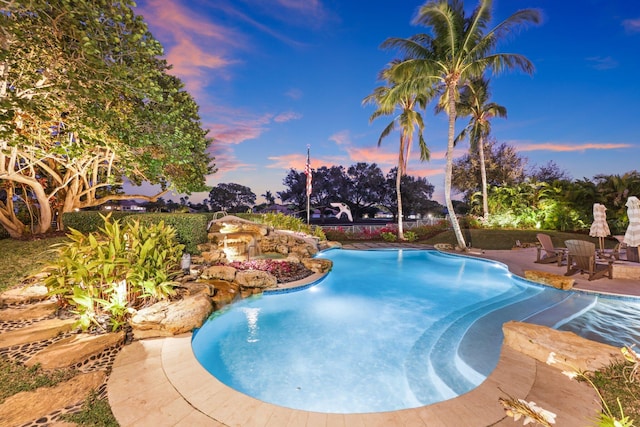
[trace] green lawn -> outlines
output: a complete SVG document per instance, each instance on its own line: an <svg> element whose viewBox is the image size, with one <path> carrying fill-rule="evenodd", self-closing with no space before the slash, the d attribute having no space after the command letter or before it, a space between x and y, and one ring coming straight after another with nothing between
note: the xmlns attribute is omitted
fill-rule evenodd
<svg viewBox="0 0 640 427"><path fill-rule="evenodd" d="M0 263L0 292L18 283L29 275L39 272L43 264L53 259L54 254L47 251L52 245L65 241L67 237L52 237L34 240L26 240L0 239L0 256L2 259Z"/></svg>
<svg viewBox="0 0 640 427"><path fill-rule="evenodd" d="M559 247L565 247L564 240L576 239L587 240L597 243L597 238L593 238L586 234L541 230L515 230L493 229L472 229L468 230L462 230L467 243L471 242L472 247L483 249L496 250L510 249L516 246L516 241L521 241L521 244L537 242L536 234L541 233L547 234L551 236L554 246ZM429 244L444 243L457 244L455 236L452 230L448 230L423 242ZM610 237L605 240L605 248L612 248L619 242L615 239Z"/></svg>

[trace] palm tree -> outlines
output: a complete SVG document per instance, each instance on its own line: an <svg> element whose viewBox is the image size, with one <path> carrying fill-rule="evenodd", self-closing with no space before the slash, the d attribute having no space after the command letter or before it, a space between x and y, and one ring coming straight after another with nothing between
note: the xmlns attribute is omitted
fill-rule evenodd
<svg viewBox="0 0 640 427"><path fill-rule="evenodd" d="M445 202L450 215L452 225L460 248L467 248L457 219L454 213L451 197L451 185L456 113L456 102L459 97L459 86L474 77L483 75L487 69L497 74L505 69L520 69L531 74L534 69L533 64L525 57L518 54L494 53L497 44L520 27L541 21L538 10L528 9L520 10L501 22L492 29L486 30L492 18L492 0L481 0L470 16L465 15L464 6L462 0L430 0L420 8L414 23L431 28L433 35L419 34L406 39L400 38L390 38L383 43L383 47L398 48L409 57L396 67L396 72L405 75L411 70L415 80L414 87L431 83L435 78L438 82L436 87L442 92L439 103L449 116L445 182Z"/></svg>
<svg viewBox="0 0 640 427"><path fill-rule="evenodd" d="M424 124L421 114L415 109L419 107L424 109L429 101L428 92L417 92L410 89L402 79L392 75L390 71L396 63L392 63L391 67L387 68L381 72L380 79L387 81L387 85L378 87L363 100L363 104L375 104L377 108L370 117L370 122L381 116L386 116L396 114L392 121L385 127L378 140L379 147L383 139L396 129L400 129L400 139L398 163L398 168L396 176L396 187L398 218L398 238L404 241L402 204L401 195L401 177L406 173L407 165L414 134L417 130L420 152L421 161L429 160L429 152L423 137Z"/></svg>
<svg viewBox="0 0 640 427"><path fill-rule="evenodd" d="M263 195L262 193L261 197L264 197L267 202L268 205L272 205L275 204L275 197L270 190L267 190Z"/></svg>
<svg viewBox="0 0 640 427"><path fill-rule="evenodd" d="M487 180L484 151L484 143L491 131L490 119L494 117L499 117L506 118L507 114L506 108L494 102L488 102L490 96L488 80L482 77L473 77L462 89L460 95L460 101L456 107L462 116L470 115L470 119L467 125L454 140L454 145L469 136L470 146L470 152L478 152L480 165L483 211L483 216L486 222L489 216L487 188Z"/></svg>

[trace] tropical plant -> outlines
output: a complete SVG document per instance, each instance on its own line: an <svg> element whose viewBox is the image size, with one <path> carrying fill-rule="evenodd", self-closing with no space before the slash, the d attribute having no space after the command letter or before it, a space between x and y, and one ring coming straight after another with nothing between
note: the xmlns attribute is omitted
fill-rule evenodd
<svg viewBox="0 0 640 427"><path fill-rule="evenodd" d="M486 221L489 217L487 187L487 176L485 162L484 149L485 141L491 131L491 125L490 120L495 117L499 117L506 118L507 114L506 108L494 102L488 102L490 97L489 86L489 81L482 77L474 77L461 89L460 100L456 108L459 112L461 116L470 116L469 122L456 138L454 142L454 145L468 137L470 144L470 153L477 152L480 164L483 216Z"/></svg>
<svg viewBox="0 0 640 427"><path fill-rule="evenodd" d="M62 306L70 305L75 312L80 315L79 325L85 330L94 327L105 328L108 324L113 331L119 329L132 311L175 295L173 278L179 271L179 264L184 245L177 243L175 229L161 222L157 224L140 225L138 221L127 221L122 225L119 220L111 221L109 216L103 217L104 224L99 233L84 234L72 228L68 236L69 241L54 246L52 250L57 252L58 258L43 269L48 275L44 282L50 294L56 296Z"/></svg>
<svg viewBox="0 0 640 427"><path fill-rule="evenodd" d="M424 161L429 160L430 154L423 136L424 123L422 117L417 108L425 108L430 99L430 92L426 91L417 92L405 84L409 77L392 73L393 65L380 73L380 80L386 81L386 85L378 87L368 96L363 100L363 104L375 104L377 108L370 117L370 122L379 117L397 114L385 128L378 139L378 146L380 146L383 139L396 129L400 129L400 136L398 160L398 167L396 179L396 191L398 215L398 238L404 241L403 224L403 217L401 187L402 176L406 173L409 156L414 135L417 131L420 150L420 159Z"/></svg>
<svg viewBox="0 0 640 427"><path fill-rule="evenodd" d="M327 240L321 227L313 227L307 224L300 218L280 213L268 213L254 218L255 221L280 230L288 230L298 232L316 237L322 240Z"/></svg>
<svg viewBox="0 0 640 427"><path fill-rule="evenodd" d="M420 8L414 22L432 29L432 34L418 34L408 38L390 38L384 42L383 47L398 49L408 57L395 65L393 75L406 76L413 76L409 86L414 90L428 90L434 87L440 91L439 105L449 116L446 170L445 179L445 201L459 247L465 248L466 244L458 221L455 215L451 195L451 184L455 135L455 122L457 115L456 103L459 99L459 86L466 84L471 78L482 76L488 69L495 74L505 69L517 68L529 73L533 72L533 65L524 55L494 52L498 43L521 27L540 21L540 14L537 10L523 9L511 15L492 29L486 30L492 18L492 0L481 0L470 16L465 15L464 5L461 0L430 0Z"/></svg>

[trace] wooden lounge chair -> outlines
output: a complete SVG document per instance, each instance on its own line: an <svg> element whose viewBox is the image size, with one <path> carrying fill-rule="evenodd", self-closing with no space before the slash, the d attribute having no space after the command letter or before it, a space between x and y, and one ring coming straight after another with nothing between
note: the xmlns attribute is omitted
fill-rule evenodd
<svg viewBox="0 0 640 427"><path fill-rule="evenodd" d="M612 280L612 265L615 259L598 260L597 257L595 244L584 240L565 240L568 251L568 259L566 276L574 274L578 272L583 273L588 273L588 280L594 280L606 276Z"/></svg>
<svg viewBox="0 0 640 427"><path fill-rule="evenodd" d="M537 258L535 262L538 263L544 264L556 262L558 266L562 266L561 265L566 256L566 248L558 248L554 247L550 236L542 233L538 233L537 238L540 244L537 248Z"/></svg>

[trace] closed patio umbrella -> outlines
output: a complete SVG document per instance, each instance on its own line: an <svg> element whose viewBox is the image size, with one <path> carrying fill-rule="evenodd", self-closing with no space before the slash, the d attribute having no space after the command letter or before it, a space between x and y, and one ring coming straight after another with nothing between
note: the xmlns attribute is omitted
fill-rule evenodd
<svg viewBox="0 0 640 427"><path fill-rule="evenodd" d="M593 215L594 219L590 229L589 235L593 237L599 237L599 246L601 251L605 250L604 249L604 237L610 236L610 230L606 220L606 208L603 204L595 203L593 206Z"/></svg>
<svg viewBox="0 0 640 427"><path fill-rule="evenodd" d="M629 222L623 241L626 243L629 248L627 250L627 259L638 262L638 246L640 246L640 200L634 196L628 198L626 203Z"/></svg>

